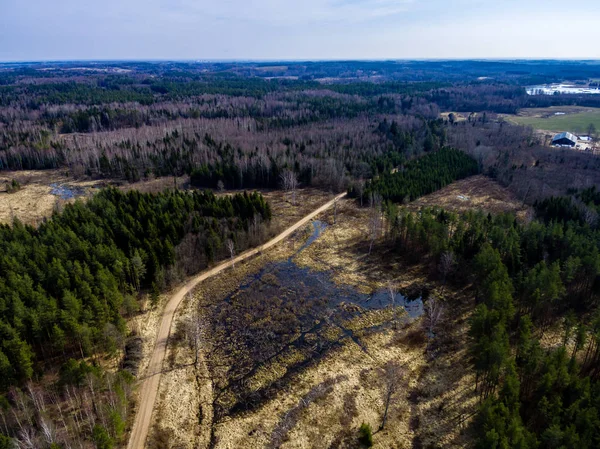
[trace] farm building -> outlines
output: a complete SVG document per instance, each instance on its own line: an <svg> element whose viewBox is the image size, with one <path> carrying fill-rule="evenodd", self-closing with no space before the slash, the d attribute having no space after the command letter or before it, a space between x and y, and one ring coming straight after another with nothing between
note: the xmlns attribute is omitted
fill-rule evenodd
<svg viewBox="0 0 600 449"><path fill-rule="evenodd" d="M552 140L552 145L565 146L575 147L577 143L578 138L574 135L568 132L564 132L554 136Z"/></svg>

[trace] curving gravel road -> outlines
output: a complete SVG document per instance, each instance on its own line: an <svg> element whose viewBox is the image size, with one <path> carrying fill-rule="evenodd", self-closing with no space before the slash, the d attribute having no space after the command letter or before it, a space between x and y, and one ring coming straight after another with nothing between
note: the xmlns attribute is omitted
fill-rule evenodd
<svg viewBox="0 0 600 449"><path fill-rule="evenodd" d="M151 422L152 414L158 390L164 360L166 353L168 339L173 319L176 311L186 294L202 281L217 274L236 263L244 260L270 248L289 236L298 229L305 225L319 214L333 206L334 202L344 197L347 193L343 193L306 216L266 243L260 246L242 253L233 259L222 263L197 275L190 280L171 297L166 305L162 315L155 345L146 373L139 390L140 401L132 429L127 449L140 449L144 448Z"/></svg>

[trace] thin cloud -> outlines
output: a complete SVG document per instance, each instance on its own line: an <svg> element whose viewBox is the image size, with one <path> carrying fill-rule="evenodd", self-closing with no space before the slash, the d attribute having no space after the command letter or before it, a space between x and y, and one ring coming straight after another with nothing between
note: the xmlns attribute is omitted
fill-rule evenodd
<svg viewBox="0 0 600 449"><path fill-rule="evenodd" d="M475 0L103 0L0 0L0 60L64 59L321 59L454 58L509 58L514 57L599 58L600 2L596 0L571 0L566 14L563 0L506 0L499 2ZM565 16L571 20L565 25Z"/></svg>
<svg viewBox="0 0 600 449"><path fill-rule="evenodd" d="M393 16L408 11L414 0L312 0L292 1L270 0L249 1L233 0L209 1L179 0L174 2L170 1L161 1L160 6L163 12L169 14L176 14L185 20L217 18L235 21L246 21L277 26L290 26L294 25L336 23L355 24L379 18Z"/></svg>

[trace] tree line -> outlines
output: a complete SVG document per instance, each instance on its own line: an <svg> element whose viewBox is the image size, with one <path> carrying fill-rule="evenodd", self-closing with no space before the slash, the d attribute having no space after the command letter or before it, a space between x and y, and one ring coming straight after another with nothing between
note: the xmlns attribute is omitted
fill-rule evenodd
<svg viewBox="0 0 600 449"><path fill-rule="evenodd" d="M368 182L362 194L354 186L350 191L351 195L359 196L368 199L375 193L380 195L384 200L399 203L406 203L424 195L434 192L456 180L464 178L478 173L479 169L477 161L461 151L451 148L445 147L437 151L409 161L390 172L384 172L378 177Z"/></svg>
<svg viewBox="0 0 600 449"><path fill-rule="evenodd" d="M422 210L418 214L389 207L390 234L399 250L413 260L423 258L430 260L432 269L442 277L458 284L473 283L477 305L470 322L470 356L476 375L475 387L479 395L480 405L474 428L477 448L553 448L570 447L595 448L600 441L599 399L600 387L600 316L598 310L600 267L600 231L597 220L590 220L587 208L579 208L576 214L571 208L571 200L554 199L538 204L539 219L526 224L519 223L511 213L494 216L473 210L460 215L436 208ZM563 323L563 334L557 349L543 349L539 337L555 322ZM575 193L576 197L596 200L595 188Z"/></svg>
<svg viewBox="0 0 600 449"><path fill-rule="evenodd" d="M194 236L193 251L204 266L225 256L224 242L229 239L235 242L242 239L256 221L266 224L271 216L270 207L259 193L243 194L219 198L210 193L173 191L154 195L131 191L127 193L112 188L103 190L86 203L78 202L69 206L36 229L15 221L14 226L0 225L0 336L0 385L2 389L24 382L43 370L43 362L67 355L85 356L113 345L125 329L123 315L137 309L136 295L142 290L155 290L169 282L168 270L176 264L178 245L189 235Z"/></svg>

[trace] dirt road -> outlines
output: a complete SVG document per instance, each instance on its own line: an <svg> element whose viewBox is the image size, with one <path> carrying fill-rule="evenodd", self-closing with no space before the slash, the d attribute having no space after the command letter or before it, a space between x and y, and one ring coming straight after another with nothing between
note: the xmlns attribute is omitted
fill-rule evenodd
<svg viewBox="0 0 600 449"><path fill-rule="evenodd" d="M343 193L314 211L266 243L256 248L247 251L228 261L202 272L191 279L170 298L163 312L155 345L147 370L139 391L140 403L135 418L128 445L128 449L140 449L144 448L151 422L152 414L158 390L164 360L166 353L168 339L173 319L176 311L186 294L201 282L232 266L232 264L240 262L270 248L286 238L324 211L333 206L334 202L344 197L347 193Z"/></svg>

